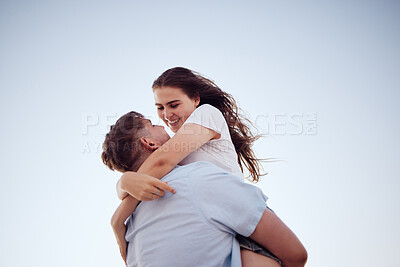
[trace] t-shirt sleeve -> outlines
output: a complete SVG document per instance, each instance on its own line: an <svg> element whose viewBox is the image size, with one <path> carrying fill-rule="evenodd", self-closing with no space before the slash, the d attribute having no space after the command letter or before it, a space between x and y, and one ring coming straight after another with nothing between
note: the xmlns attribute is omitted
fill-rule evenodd
<svg viewBox="0 0 400 267"><path fill-rule="evenodd" d="M254 232L255 228L259 222L266 207L267 198L259 188L250 184L245 183L242 178L233 175L211 164L205 163L208 167L201 166L191 175L194 179L192 180L194 193L196 202L206 220L220 230L228 232L233 234L237 233L245 236L249 236Z"/></svg>
<svg viewBox="0 0 400 267"><path fill-rule="evenodd" d="M185 122L184 125L190 123L192 123L197 124L212 130L220 134L221 134L223 129L228 126L227 125L225 119L223 115L218 109L211 105L207 104L203 104L194 110L192 113Z"/></svg>

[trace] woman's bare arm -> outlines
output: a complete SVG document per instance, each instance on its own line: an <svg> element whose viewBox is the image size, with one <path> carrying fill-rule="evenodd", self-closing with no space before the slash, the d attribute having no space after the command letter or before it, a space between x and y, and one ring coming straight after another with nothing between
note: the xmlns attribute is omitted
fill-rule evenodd
<svg viewBox="0 0 400 267"><path fill-rule="evenodd" d="M146 174L159 179L168 173L181 161L187 156L194 151L210 140L219 138L221 134L197 124L190 123L185 125L168 141L152 153L144 162L137 172L139 174ZM156 192L162 186L154 180L148 179L145 185L143 185L144 180L139 181L140 177L131 172L125 172L122 176L118 184L121 195L126 192L140 200L150 200L148 199L140 199L142 195L148 195L149 192ZM146 188L146 193L144 193L143 188Z"/></svg>

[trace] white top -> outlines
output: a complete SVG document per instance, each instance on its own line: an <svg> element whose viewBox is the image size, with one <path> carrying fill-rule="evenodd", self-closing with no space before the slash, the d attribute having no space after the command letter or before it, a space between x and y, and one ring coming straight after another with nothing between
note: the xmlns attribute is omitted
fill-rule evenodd
<svg viewBox="0 0 400 267"><path fill-rule="evenodd" d="M211 140L204 144L198 149L194 151L179 163L180 165L184 165L195 162L202 161L210 162L216 165L230 173L243 178L244 177L238 163L238 158L231 138L226 120L220 111L212 105L204 104L197 108L196 108L186 121L183 126L186 124L191 123L197 124L212 130L220 134L222 136L218 139Z"/></svg>

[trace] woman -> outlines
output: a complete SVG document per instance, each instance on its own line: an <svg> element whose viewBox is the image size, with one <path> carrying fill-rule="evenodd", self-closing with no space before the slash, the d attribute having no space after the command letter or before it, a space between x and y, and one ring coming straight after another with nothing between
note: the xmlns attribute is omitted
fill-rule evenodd
<svg viewBox="0 0 400 267"><path fill-rule="evenodd" d="M126 219L133 211L139 200L151 200L156 199L163 195L165 190L173 192L172 188L155 179L149 179L145 174L160 178L173 169L176 164L186 164L200 160L212 162L225 170L238 176L243 176L242 172L244 167L248 170L253 181L258 181L260 175L260 165L251 148L252 143L260 137L252 134L246 124L247 120L240 116L234 99L211 81L192 71L184 68L174 68L164 72L153 84L153 91L158 114L167 126L174 132L175 136L156 151L144 162L137 173L131 172L124 173L119 183L118 194L120 198L125 198L121 205L114 214L112 222L123 256L126 249L126 244L124 238L125 229L123 224ZM242 261L244 266L276 266L279 260L267 250L258 246L248 239L240 236L239 240L242 248ZM284 252L277 249L272 245L270 249L288 266L292 263ZM125 197L128 193L138 200ZM278 260L273 263L265 256ZM248 250L259 251L259 255Z"/></svg>

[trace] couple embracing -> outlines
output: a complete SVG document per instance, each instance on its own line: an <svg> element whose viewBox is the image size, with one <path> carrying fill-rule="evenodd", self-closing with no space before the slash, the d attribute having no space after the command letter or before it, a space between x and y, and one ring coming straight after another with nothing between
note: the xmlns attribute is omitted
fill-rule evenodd
<svg viewBox="0 0 400 267"><path fill-rule="evenodd" d="M152 85L158 115L175 134L171 139L162 126L154 125L141 114L133 111L124 115L112 126L103 143L102 160L109 168L123 173L117 185L118 196L122 201L113 216L111 222L123 258L127 266L304 266L307 259L307 252L296 236L275 214L266 204L267 198L259 188L244 182L243 170L247 168L252 181L258 181L261 175L260 162L255 156L252 147L253 142L260 137L252 134L248 125L249 121L239 113L235 100L210 80L200 74L185 68L178 67L167 70Z"/></svg>

